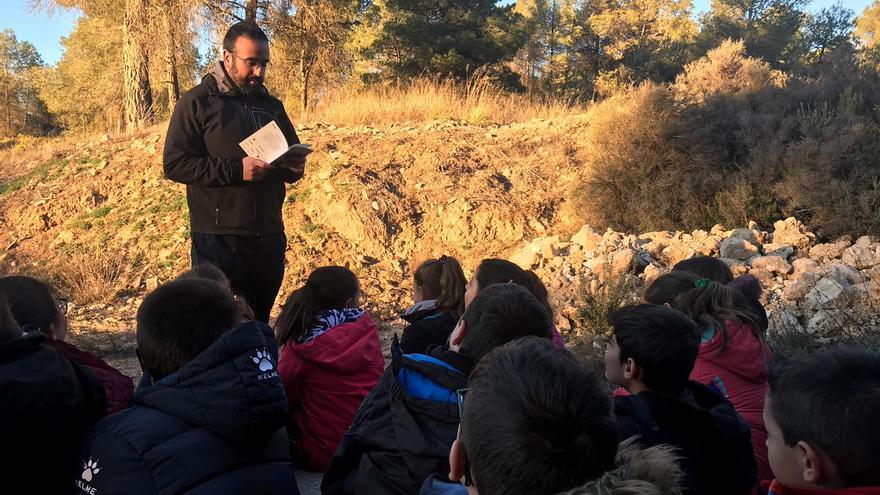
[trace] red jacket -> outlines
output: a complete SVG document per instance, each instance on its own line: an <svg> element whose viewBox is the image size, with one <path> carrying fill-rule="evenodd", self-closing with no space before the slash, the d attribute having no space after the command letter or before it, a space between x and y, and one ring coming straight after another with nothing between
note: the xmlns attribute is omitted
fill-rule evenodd
<svg viewBox="0 0 880 495"><path fill-rule="evenodd" d="M134 391L134 385L131 379L99 358L67 342L51 339L47 343L68 360L87 368L94 374L105 390L107 406L107 415L116 413L128 407Z"/></svg>
<svg viewBox="0 0 880 495"><path fill-rule="evenodd" d="M690 378L700 382L719 392L731 402L739 415L751 425L752 443L758 470L758 481L773 480L773 475L769 465L766 443L767 433L763 420L763 406L768 387L768 367L772 358L772 351L755 337L749 325L733 322L727 322L728 343L722 348L722 335L718 331L709 341L701 343L699 353Z"/></svg>
<svg viewBox="0 0 880 495"><path fill-rule="evenodd" d="M315 471L324 471L351 423L360 404L377 383L384 370L384 361L376 324L366 312L360 319L333 328L311 341L303 344L289 342L280 350L279 371L286 391L290 414L289 434L296 439L298 452L308 469Z"/></svg>
<svg viewBox="0 0 880 495"><path fill-rule="evenodd" d="M880 495L880 487L858 487L834 489L807 488L799 487L788 487L784 485L777 480L773 480L772 484L769 485L768 495ZM766 483L764 489L768 488Z"/></svg>

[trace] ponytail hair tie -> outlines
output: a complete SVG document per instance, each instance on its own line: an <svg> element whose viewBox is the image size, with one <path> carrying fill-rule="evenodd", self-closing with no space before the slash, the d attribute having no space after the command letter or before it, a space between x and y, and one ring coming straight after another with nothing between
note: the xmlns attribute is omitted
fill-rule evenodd
<svg viewBox="0 0 880 495"><path fill-rule="evenodd" d="M445 255L440 255L442 256L438 259L438 263L442 266L445 265L445 264L447 260L447 256Z"/></svg>
<svg viewBox="0 0 880 495"><path fill-rule="evenodd" d="M699 289L700 288L704 288L708 286L711 281L710 279L706 278L701 278L694 282L694 287Z"/></svg>

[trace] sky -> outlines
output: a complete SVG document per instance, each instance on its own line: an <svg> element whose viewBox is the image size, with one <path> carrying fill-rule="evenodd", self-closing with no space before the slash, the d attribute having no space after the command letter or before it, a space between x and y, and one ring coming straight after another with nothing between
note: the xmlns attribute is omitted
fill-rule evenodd
<svg viewBox="0 0 880 495"><path fill-rule="evenodd" d="M78 15L77 11L63 10L59 9L50 14L46 10L34 12L29 8L30 0L3 0L3 16L0 16L0 31L9 28L13 30L19 40L28 41L35 45L46 64L54 65L61 57L63 53L61 38L68 35L74 28ZM810 5L810 10L816 10L833 5L838 2L860 14L873 0L813 0ZM694 0L695 11L708 11L711 0Z"/></svg>

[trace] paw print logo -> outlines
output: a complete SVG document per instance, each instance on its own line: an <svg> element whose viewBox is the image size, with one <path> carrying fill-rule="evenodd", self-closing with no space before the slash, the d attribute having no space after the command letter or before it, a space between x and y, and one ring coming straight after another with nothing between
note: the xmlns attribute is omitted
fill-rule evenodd
<svg viewBox="0 0 880 495"><path fill-rule="evenodd" d="M267 350L263 349L264 350L258 350L256 354L252 357L252 361L258 366L260 371L263 372L271 371L274 367L271 360L271 356Z"/></svg>
<svg viewBox="0 0 880 495"><path fill-rule="evenodd" d="M81 476L84 481L89 482L94 478L92 477L100 472L100 468L98 466L98 461L94 461L90 458L84 465L84 470Z"/></svg>

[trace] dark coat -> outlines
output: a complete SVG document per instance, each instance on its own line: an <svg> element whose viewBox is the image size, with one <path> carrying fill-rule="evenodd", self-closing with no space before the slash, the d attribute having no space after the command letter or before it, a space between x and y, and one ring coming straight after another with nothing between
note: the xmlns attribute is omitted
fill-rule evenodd
<svg viewBox="0 0 880 495"><path fill-rule="evenodd" d="M284 425L287 419L287 403L282 384L276 370L277 354L273 333L267 325L249 321L233 328L181 369L151 385L136 391L132 407L102 420L87 438L83 448L81 472L76 484L85 495L137 494L274 494L297 495L298 491L290 461L289 445Z"/></svg>
<svg viewBox="0 0 880 495"><path fill-rule="evenodd" d="M408 315L400 316L410 324L403 331L400 343L401 350L407 354L426 353L429 347L437 345L445 346L450 335L458 322L458 315L448 312L443 312L436 309L418 311Z"/></svg>
<svg viewBox="0 0 880 495"><path fill-rule="evenodd" d="M88 369L98 380L104 389L107 401L107 414L113 414L128 407L134 392L134 385L131 379L99 358L67 342L51 340L47 343L64 357L70 361Z"/></svg>
<svg viewBox="0 0 880 495"><path fill-rule="evenodd" d="M615 398L615 411L619 438L623 440L636 436L638 444L645 446L666 444L676 447L681 458L681 467L684 474L684 493L693 495L710 494L744 495L751 493L757 487L755 458L752 449L749 425L736 412L730 403L706 387L696 382L689 382L684 396L679 398L647 391L636 395Z"/></svg>
<svg viewBox="0 0 880 495"><path fill-rule="evenodd" d="M472 364L459 354L439 348L432 349L429 355L403 355L396 340L392 344L392 364L375 388L360 407L351 426L325 473L322 483L322 494L417 494L423 482L432 474L445 475L449 473L448 453L456 437L459 420L456 396L456 390L466 387Z"/></svg>
<svg viewBox="0 0 880 495"><path fill-rule="evenodd" d="M67 494L74 492L73 480L78 475L79 447L83 439L95 423L104 415L106 408L103 389L89 372L65 359L45 343L47 338L38 330L0 344L0 436L3 446L0 450L0 476L3 480L2 493Z"/></svg>
<svg viewBox="0 0 880 495"><path fill-rule="evenodd" d="M187 197L192 231L201 233L257 235L283 233L281 209L285 194L285 182L293 182L302 177L284 168L273 169L259 182L244 182L242 160L247 155L238 144L256 131L274 120L283 132L289 144L299 143L298 138L281 102L267 93L264 89L251 96L244 96L228 78L219 61L199 84L183 95L176 105L168 127L163 160L165 177L187 185Z"/></svg>

